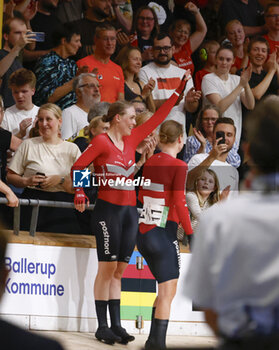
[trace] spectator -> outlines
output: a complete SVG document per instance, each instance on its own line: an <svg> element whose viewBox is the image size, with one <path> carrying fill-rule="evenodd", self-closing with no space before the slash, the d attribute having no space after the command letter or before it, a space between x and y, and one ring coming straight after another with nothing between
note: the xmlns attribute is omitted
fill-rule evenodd
<svg viewBox="0 0 279 350"><path fill-rule="evenodd" d="M121 0L123 1L115 0L111 0L111 21L116 21L118 25L116 26L118 27L120 26L124 31L124 32L129 34L131 32L132 26L132 22L133 12L132 7L131 0Z"/></svg>
<svg viewBox="0 0 279 350"><path fill-rule="evenodd" d="M88 68L90 72L96 73L98 79L100 84L101 101L112 103L118 100L124 100L124 78L122 70L119 66L110 60L111 55L115 52L116 44L116 33L115 28L110 25L103 25L96 28L95 37L95 50L94 54L88 56L78 61L77 64L80 68L84 67Z"/></svg>
<svg viewBox="0 0 279 350"><path fill-rule="evenodd" d="M0 127L0 177L2 181L6 182L6 174L7 156L7 152L9 149L13 151L15 151L21 143L22 141L10 132ZM1 125L4 115L4 109L3 100L1 96L0 97L0 125Z"/></svg>
<svg viewBox="0 0 279 350"><path fill-rule="evenodd" d="M116 59L116 61L121 67L123 71L125 80L124 87L124 96L126 101L136 100L145 101L150 111L155 112L155 107L154 102L152 96L152 91L156 82L151 78L149 79L148 83L144 85L138 78L138 74L142 65L142 59L140 50L138 48L130 46L124 46L119 53Z"/></svg>
<svg viewBox="0 0 279 350"><path fill-rule="evenodd" d="M82 46L79 50L77 54L77 59L80 59L92 54L93 54L94 37L95 35L96 27L105 24L110 24L109 18L110 14L110 10L111 8L109 0L87 0L87 7L84 18L74 22L73 24L79 29L81 36L81 40Z"/></svg>
<svg viewBox="0 0 279 350"><path fill-rule="evenodd" d="M11 91L8 87L8 81L11 74L18 69L23 67L18 57L21 51L26 45L26 44L34 42L32 35L27 33L27 28L24 20L17 18L10 18L4 23L2 32L4 41L3 49L0 50L0 75L2 81L0 87L0 93L3 97L4 103L5 108L12 106L14 102Z"/></svg>
<svg viewBox="0 0 279 350"><path fill-rule="evenodd" d="M84 137L80 136L75 139L74 142L79 148L81 152L85 151L89 144L95 136L99 135L99 134L107 132L109 128L109 123L107 122L103 122L102 117L103 116L95 116L90 122L88 126L84 128Z"/></svg>
<svg viewBox="0 0 279 350"><path fill-rule="evenodd" d="M196 23L196 27L195 31L191 34L191 24L187 20L183 19L179 19L174 22L170 27L170 35L173 41L174 47L174 52L173 57L179 68L190 69L193 77L194 71L194 64L191 58L192 53L199 47L203 40L206 34L207 30L206 24L203 19L197 6L193 2L188 2L185 6L195 17Z"/></svg>
<svg viewBox="0 0 279 350"><path fill-rule="evenodd" d="M110 104L107 102L99 102L94 104L94 106L90 109L87 117L87 121L89 125L86 125L83 129L82 128L78 134L79 135L74 135L68 139L68 141L76 143L82 152L87 148L89 140L91 136L91 135L96 136L95 131L94 132L89 132L90 125L93 119L97 118L95 117L106 115L108 111ZM98 123L97 129L100 130L99 127L100 125L103 126L103 129L107 127L107 123ZM102 131L105 132L106 130ZM95 123L94 126L95 128Z"/></svg>
<svg viewBox="0 0 279 350"><path fill-rule="evenodd" d="M70 137L76 137L81 129L88 125L87 116L90 109L94 104L99 102L100 100L99 83L96 78L92 73L82 73L74 79L73 86L73 90L75 91L77 98L77 103L65 109L62 114L62 126L61 131L63 139L67 139Z"/></svg>
<svg viewBox="0 0 279 350"><path fill-rule="evenodd" d="M73 201L73 195L66 192L72 190L72 182L69 174L72 165L81 154L77 146L66 141L62 141L59 135L59 131L62 121L62 113L60 108L53 104L46 104L40 107L38 114L38 121L40 136L25 140L18 149L13 157L8 169L7 180L16 187L24 188L22 198L62 201ZM39 213L37 230L43 232L53 232L80 233L80 228L77 219L73 211L69 209L41 207ZM23 229L29 229L31 216L30 207L22 208L23 215L21 220Z"/></svg>
<svg viewBox="0 0 279 350"><path fill-rule="evenodd" d="M141 6L148 7L155 11L156 16L158 19L158 23L160 27L160 30L165 31L167 31L171 23L172 23L174 10L174 1L172 0L160 0L152 1L146 0L136 1L132 0L133 12L136 14Z"/></svg>
<svg viewBox="0 0 279 350"><path fill-rule="evenodd" d="M248 49L249 59L252 66L252 74L249 83L256 101L258 101L262 98L272 94L277 95L279 92L279 86L278 82L279 74L279 69L277 61L277 52L274 51L268 58L269 47L268 42L265 38L261 37L256 37L251 39L249 43Z"/></svg>
<svg viewBox="0 0 279 350"><path fill-rule="evenodd" d="M62 24L67 23L79 20L83 17L83 13L85 8L85 1L83 0L60 0L57 7L55 11L55 15L56 15Z"/></svg>
<svg viewBox="0 0 279 350"><path fill-rule="evenodd" d="M16 104L6 109L3 120L1 125L2 127L21 139L29 137L29 132L33 125L38 113L39 107L33 104L32 99L35 92L36 78L33 72L24 68L21 68L13 73L10 77L9 82L9 86L12 92L13 97Z"/></svg>
<svg viewBox="0 0 279 350"><path fill-rule="evenodd" d="M279 13L279 4L275 2L268 4L266 8L265 9L265 16L266 26L268 31L266 35L264 35L269 44L270 50L270 54L275 51L276 51L279 45L279 27L278 23Z"/></svg>
<svg viewBox="0 0 279 350"><path fill-rule="evenodd" d="M203 211L209 208L223 199L226 199L229 193L229 188L223 190L220 196L220 187L219 183L218 178L215 172L209 169L203 171L199 177L197 177L194 183L194 187L193 192L186 192L186 200L188 207L190 215L191 223L194 233L196 231L200 216Z"/></svg>
<svg viewBox="0 0 279 350"><path fill-rule="evenodd" d="M153 47L154 61L140 69L139 78L146 84L152 77L155 81L155 88L153 89L152 94L156 108L157 109L167 100L179 84L181 79L185 74L185 70L175 66L170 62L173 54L173 48L171 38L166 34L162 33L155 37ZM182 95L179 103L172 110L166 119L173 119L183 125L183 129L185 132L185 109L189 112L194 112L198 107L200 92L193 90L193 82L189 71L186 71L186 76L188 73L188 80L184 95ZM184 133L184 144L186 140L186 137Z"/></svg>
<svg viewBox="0 0 279 350"><path fill-rule="evenodd" d="M34 97L35 104L41 105L47 102L55 103L62 109L64 109L76 102L76 97L72 87L74 77L83 71L78 71L76 63L68 57L75 55L81 45L80 40L80 36L77 29L72 25L69 24L64 26L61 30L54 33L54 49L49 53L41 58L38 62L35 68L35 72L37 79L36 93Z"/></svg>
<svg viewBox="0 0 279 350"><path fill-rule="evenodd" d="M257 0L223 0L220 7L219 12L219 18L222 24L222 27L225 28L226 24L230 21L236 19L240 21L243 25L246 36L252 36L258 34L262 34L265 30L264 26L263 9Z"/></svg>
<svg viewBox="0 0 279 350"><path fill-rule="evenodd" d="M153 60L153 49L152 51L153 40L159 32L158 20L154 9L150 7L146 6L141 6L137 11L134 16L131 40L131 45L137 47L141 50L142 56L143 65L147 64Z"/></svg>
<svg viewBox="0 0 279 350"><path fill-rule="evenodd" d="M216 122L221 116L219 109L213 105L205 105L200 111L196 123L196 128L193 128L194 135L187 138L185 146L185 151L184 155L183 160L188 163L195 154L209 153L212 149L212 147L214 140L214 134L213 129ZM228 153L226 161L233 166L237 168L240 164L241 160L239 155L237 152L237 146L235 143L232 148Z"/></svg>
<svg viewBox="0 0 279 350"><path fill-rule="evenodd" d="M42 42L36 42L36 50L48 50L53 48L57 44L53 38L53 34L59 31L63 28L62 24L55 15L54 12L58 5L58 0L38 0L38 7L37 12L33 19L30 21L31 25L33 31L38 32L45 32L45 40Z"/></svg>
<svg viewBox="0 0 279 350"><path fill-rule="evenodd" d="M279 283L277 267L279 263L278 250L278 227L279 223L278 208L279 204L278 185L279 153L279 119L278 115L279 107L278 99L267 99L252 112L247 125L250 160L254 167L253 171L255 177L252 183L252 192L240 196L236 199L210 209L202 215L194 243L192 258L186 279L185 293L193 302L196 306L205 311L205 318L211 328L220 339L220 345L218 349L226 350L247 349L259 350L266 349L278 349L278 323ZM257 249L264 241L264 249Z"/></svg>
<svg viewBox="0 0 279 350"><path fill-rule="evenodd" d="M8 201L7 205L13 207L18 205L18 199L11 189L5 184L6 178L7 150L11 149L15 151L20 144L21 140L14 136L8 131L0 128L0 192L6 197ZM0 95L0 125L4 115L4 109L2 97ZM1 209L2 215L3 213L2 207Z"/></svg>
<svg viewBox="0 0 279 350"><path fill-rule="evenodd" d="M210 168L217 174L221 192L230 185L230 195L236 195L238 191L238 181L239 177L237 169L229 164L226 160L229 152L232 148L235 142L236 130L233 120L230 118L225 118L221 117L215 122L214 129L213 149L208 153L202 153L194 155L189 162L189 169L186 187L188 191L192 191L194 187L194 183L204 170ZM217 136L219 131L223 132L224 134L223 140Z"/></svg>
<svg viewBox="0 0 279 350"><path fill-rule="evenodd" d="M247 67L248 63L247 44L250 41L245 41L245 34L244 29L241 23L237 20L233 20L229 22L228 22L225 28L226 35L227 39L231 42L234 55L235 59L230 72L233 74L235 74L237 70Z"/></svg>
<svg viewBox="0 0 279 350"><path fill-rule="evenodd" d="M216 54L220 46L218 42L214 40L210 40L205 42L200 51L200 58L205 64L203 68L195 73L195 86L196 90L200 90L201 92L201 85L203 77L207 74L215 72L216 66L215 67L216 59Z"/></svg>
<svg viewBox="0 0 279 350"><path fill-rule="evenodd" d="M202 90L204 102L214 104L217 106L224 117L231 117L234 121L236 129L236 138L237 148L239 146L242 124L242 118L241 101L246 108L250 110L254 108L255 101L249 85L249 81L251 76L252 70L251 66L242 72L241 77L229 73L234 60L234 55L232 50L227 47L220 47L216 55L216 69L215 73L211 73L204 76L202 82Z"/></svg>
<svg viewBox="0 0 279 350"><path fill-rule="evenodd" d="M46 350L63 350L62 346L56 341L46 337L36 334L27 331L4 320L0 320L1 345L4 349L15 350L19 349L26 350L33 350L37 349ZM9 271L6 266L5 262L7 242L7 238L1 229L0 234L0 298L2 297L5 290L6 283Z"/></svg>

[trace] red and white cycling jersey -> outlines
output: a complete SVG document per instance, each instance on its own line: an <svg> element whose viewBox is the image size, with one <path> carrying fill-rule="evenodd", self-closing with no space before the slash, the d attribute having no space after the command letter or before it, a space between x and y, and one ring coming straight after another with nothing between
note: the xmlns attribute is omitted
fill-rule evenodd
<svg viewBox="0 0 279 350"><path fill-rule="evenodd" d="M164 222L161 226L162 221L166 222L166 220L181 223L186 234L192 234L192 229L187 206L185 193L186 183L186 177L188 166L184 161L177 159L166 153L161 152L152 156L144 165L143 173L143 177L151 180L150 186L142 186L139 192L139 199L143 204L144 215L141 215L139 229L142 234L158 226L164 227ZM167 215L164 221L164 212Z"/></svg>

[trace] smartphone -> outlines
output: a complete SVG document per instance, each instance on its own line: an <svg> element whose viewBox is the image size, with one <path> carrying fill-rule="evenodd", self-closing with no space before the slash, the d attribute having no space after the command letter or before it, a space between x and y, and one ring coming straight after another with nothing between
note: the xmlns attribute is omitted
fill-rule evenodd
<svg viewBox="0 0 279 350"><path fill-rule="evenodd" d="M29 33L34 35L35 36L31 38L34 38L36 42L44 42L45 40L45 33L43 32L33 32Z"/></svg>
<svg viewBox="0 0 279 350"><path fill-rule="evenodd" d="M216 134L216 140L220 138L221 138L223 139L219 140L218 144L224 144L225 142L225 135L224 131L217 131Z"/></svg>
<svg viewBox="0 0 279 350"><path fill-rule="evenodd" d="M36 176L37 175L45 176L45 173L40 172L36 172ZM41 188L40 184L39 184L34 187L38 188Z"/></svg>

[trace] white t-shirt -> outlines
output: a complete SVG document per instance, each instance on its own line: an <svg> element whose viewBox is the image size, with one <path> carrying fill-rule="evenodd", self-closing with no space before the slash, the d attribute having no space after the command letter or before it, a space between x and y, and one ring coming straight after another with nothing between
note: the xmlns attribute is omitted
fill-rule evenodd
<svg viewBox="0 0 279 350"><path fill-rule="evenodd" d="M254 191L249 193L243 194L232 200L210 208L201 214L199 225L195 234L191 262L185 281L184 289L187 296L192 299L194 304L205 309L213 309L218 315L218 325L220 332L229 337L237 336L237 331L244 332L248 324L252 325L246 312L246 306L252 307L257 313L270 308L271 314L266 312L263 319L264 323L270 315L274 315L274 306L279 307L279 275L278 271L279 261L279 242L278 237L279 217L278 213L279 203L279 193L269 193Z"/></svg>
<svg viewBox="0 0 279 350"><path fill-rule="evenodd" d="M63 139L67 139L73 136L74 137L78 134L81 129L88 125L88 119L87 121L88 113L83 110L76 105L73 105L63 110L62 115L62 125L61 129L62 137Z"/></svg>
<svg viewBox="0 0 279 350"><path fill-rule="evenodd" d="M224 80L220 79L215 73L211 73L204 76L202 80L202 84L203 104L210 103L206 97L207 95L215 93L219 94L222 99L229 95L239 84L240 78L238 75L233 75L229 74L228 79ZM240 94L236 99L226 110L223 114L223 117L228 117L233 119L236 129L236 144L239 146L242 124L242 112Z"/></svg>
<svg viewBox="0 0 279 350"><path fill-rule="evenodd" d="M24 140L15 153L10 163L9 168L17 174L23 176L27 177L35 175L38 172L43 173L47 176L55 175L64 176L70 175L71 168L74 163L79 157L81 153L77 145L71 142L63 141L56 145L49 144L43 141L43 137L36 137ZM64 190L62 185L57 185L57 186L44 190L46 191L55 192Z"/></svg>
<svg viewBox="0 0 279 350"><path fill-rule="evenodd" d="M237 169L225 161L214 160L209 168L215 172L219 181L220 191L224 190L230 184L230 191L229 198L238 194L238 190L239 176ZM201 153L193 156L190 160L188 164L188 171L190 171L194 168L199 165L208 157L208 153Z"/></svg>
<svg viewBox="0 0 279 350"><path fill-rule="evenodd" d="M13 105L5 110L4 117L2 122L1 127L9 131L14 135L16 135L20 130L20 129L19 125L21 121L27 118L32 118L32 124L27 128L25 137L22 139L24 139L28 138L30 130L34 125L33 124L34 121L37 116L39 108L39 107L35 105L34 104L32 109L30 110L20 110L15 106L17 105Z"/></svg>
<svg viewBox="0 0 279 350"><path fill-rule="evenodd" d="M152 92L153 100L161 100L168 99L173 93L180 84L181 80L185 73L185 70L178 67L172 64L171 63L169 67L165 68L160 67L153 62L151 62L140 69L139 78L145 85L151 77L155 80L155 87ZM178 106L174 106L169 114L165 120L175 120L183 125L184 135L184 144L186 141L186 130L185 132L186 118L185 112L184 110L185 98L181 100ZM186 87L184 91L184 96L186 96L188 92L193 86L192 77L187 83Z"/></svg>

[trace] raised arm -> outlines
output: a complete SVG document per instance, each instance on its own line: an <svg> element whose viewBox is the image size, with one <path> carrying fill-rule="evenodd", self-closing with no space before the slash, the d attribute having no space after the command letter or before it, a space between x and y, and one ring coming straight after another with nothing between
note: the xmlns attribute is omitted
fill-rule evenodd
<svg viewBox="0 0 279 350"><path fill-rule="evenodd" d="M164 104L155 112L151 118L141 125L135 128L132 132L131 139L135 148L136 148L139 143L146 137L160 124L161 124L170 112L173 107L176 103L180 95L183 94L187 81L188 77L184 76L181 81L180 85L168 100L166 100Z"/></svg>
<svg viewBox="0 0 279 350"><path fill-rule="evenodd" d="M193 53L200 45L204 39L207 32L207 27L198 7L193 3L189 2L185 5L185 9L187 9L191 12L192 12L195 17L196 23L196 31L191 34L189 39L191 44L191 49Z"/></svg>

